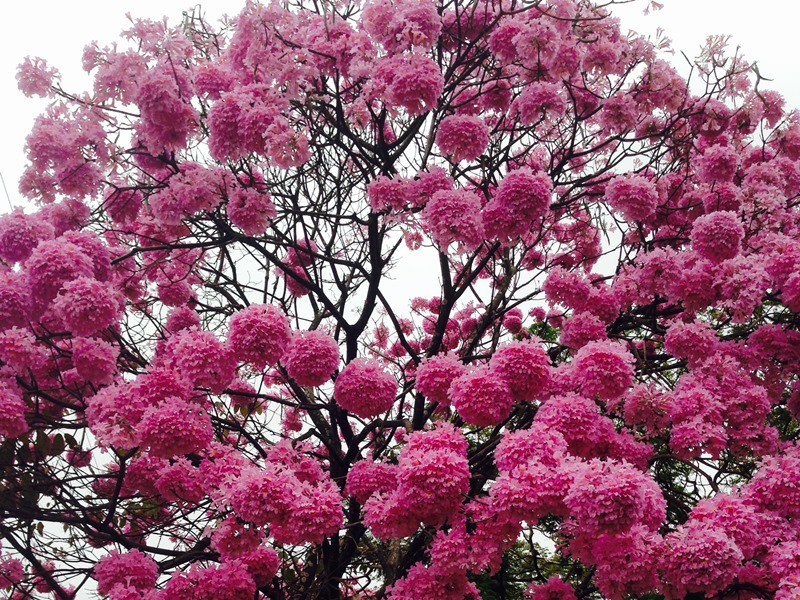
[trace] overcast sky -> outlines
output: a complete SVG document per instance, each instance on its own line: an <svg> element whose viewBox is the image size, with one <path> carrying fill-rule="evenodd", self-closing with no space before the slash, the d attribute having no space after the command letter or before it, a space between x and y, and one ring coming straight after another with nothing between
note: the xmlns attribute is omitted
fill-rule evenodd
<svg viewBox="0 0 800 600"><path fill-rule="evenodd" d="M16 67L25 55L40 56L59 69L67 89L83 90L88 87L88 79L80 68L82 48L93 39L103 45L114 41L126 25L125 12L140 17L159 18L166 15L173 22L178 22L183 11L192 6L189 0L39 0L33 1L5 0L0 8L0 21L5 25L0 41L0 168L14 206L23 204L17 190L17 183L25 163L23 149L24 140L35 117L43 108L44 102L25 98L17 89L15 78ZM762 0L755 9L751 0L662 0L665 8L646 17L642 15L643 0L619 8L615 11L623 20L623 26L643 33L654 33L658 27L663 28L676 49L694 57L707 34L732 34L732 45L739 45L751 61L758 61L761 74L773 80L770 86L785 95L789 107L800 107L800 68L793 48L796 37L796 24L800 10L787 0ZM234 0L204 0L201 5L208 16L215 19L226 13L236 14L240 5ZM0 210L7 210L8 203L0 190Z"/></svg>

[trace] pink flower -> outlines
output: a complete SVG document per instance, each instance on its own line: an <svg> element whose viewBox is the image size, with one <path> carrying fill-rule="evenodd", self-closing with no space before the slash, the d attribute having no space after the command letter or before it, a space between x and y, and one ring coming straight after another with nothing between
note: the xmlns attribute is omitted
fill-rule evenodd
<svg viewBox="0 0 800 600"><path fill-rule="evenodd" d="M191 329L181 331L168 338L165 351L169 365L190 380L194 386L210 388L213 393L221 393L234 378L236 364L233 356L229 349L220 342L212 332Z"/></svg>
<svg viewBox="0 0 800 600"><path fill-rule="evenodd" d="M702 257L717 263L733 258L739 253L741 243L744 237L744 229L740 218L735 213L728 211L716 211L697 218L693 224L691 236L692 248Z"/></svg>
<svg viewBox="0 0 800 600"><path fill-rule="evenodd" d="M338 345L331 335L318 330L298 331L293 334L282 360L289 376L302 386L319 386L328 381L338 366L339 362L339 352Z"/></svg>
<svg viewBox="0 0 800 600"><path fill-rule="evenodd" d="M20 391L14 383L5 380L0 382L0 433L5 439L9 439L17 437L27 432L29 428L25 415L27 407Z"/></svg>
<svg viewBox="0 0 800 600"><path fill-rule="evenodd" d="M179 151L186 147L189 137L194 133L199 116L190 103L192 95L191 90L181 89L186 80L182 81L187 74L176 67L173 61L164 61L153 68L148 69L138 77L135 102L139 106L140 118L137 128L139 135L149 149L157 155L163 151Z"/></svg>
<svg viewBox="0 0 800 600"><path fill-rule="evenodd" d="M41 214L26 215L21 209L17 209L10 213L0 216L0 259L10 264L23 261L29 257L35 247L42 241L55 238L53 226L43 219Z"/></svg>
<svg viewBox="0 0 800 600"><path fill-rule="evenodd" d="M154 588L158 577L158 565L151 557L137 550L131 550L124 553L113 551L101 559L94 568L93 574L98 583L97 588L99 594L108 594L115 585L120 584L144 592Z"/></svg>
<svg viewBox="0 0 800 600"><path fill-rule="evenodd" d="M603 400L610 400L620 396L626 390L630 387L633 381L633 357L621 344L613 342L598 341L589 343L578 350L573 363L573 375L582 393L590 397L597 396Z"/></svg>
<svg viewBox="0 0 800 600"><path fill-rule="evenodd" d="M439 124L436 135L436 142L443 154L451 157L453 161L457 163L463 160L472 161L477 159L485 150L489 142L489 130L485 122L478 117L470 116L451 115L443 119Z"/></svg>
<svg viewBox="0 0 800 600"><path fill-rule="evenodd" d="M262 372L266 366L274 366L282 356L291 338L291 328L287 318L280 309L270 305L250 305L234 314L230 319L226 344L238 362L245 362Z"/></svg>
<svg viewBox="0 0 800 600"><path fill-rule="evenodd" d="M124 304L122 297L111 285L85 277L80 277L72 281L66 282L62 287L52 306L54 311L62 320L66 329L76 336L89 336L99 331L107 328L117 323L122 315Z"/></svg>
<svg viewBox="0 0 800 600"><path fill-rule="evenodd" d="M70 229L62 234L60 239L67 241L73 244L83 251L92 260L93 278L104 283L111 278L112 272L112 253L107 245L100 236L91 231L85 230L78 231ZM53 207L63 206L63 202Z"/></svg>
<svg viewBox="0 0 800 600"><path fill-rule="evenodd" d="M27 285L27 279L20 273L13 271L0 272L0 331L13 327L20 327L26 325L30 317L31 309L31 292Z"/></svg>
<svg viewBox="0 0 800 600"><path fill-rule="evenodd" d="M184 457L177 457L164 462L164 466L158 470L157 477L154 483L157 491L166 501L194 504L198 503L205 497L205 491L199 469L195 468L189 460Z"/></svg>
<svg viewBox="0 0 800 600"><path fill-rule="evenodd" d="M243 188L238 186L229 193L228 202L226 206L228 216L232 224L240 228L246 235L255 236L264 234L268 227L271 220L277 216L277 211L269 194L265 192L261 192L251 187Z"/></svg>
<svg viewBox="0 0 800 600"><path fill-rule="evenodd" d="M426 396L429 401L438 403L444 406L448 406L450 402L448 391L454 379L465 373L466 367L455 354L437 354L423 360L418 367L416 373L416 390Z"/></svg>
<svg viewBox="0 0 800 600"><path fill-rule="evenodd" d="M523 317L522 311L518 308L514 308L507 311L503 316L503 325L511 334L516 335L522 331Z"/></svg>
<svg viewBox="0 0 800 600"><path fill-rule="evenodd" d="M349 412L362 418L371 418L386 412L393 406L397 392L397 384L393 376L384 370L383 365L374 359L356 358L345 366L336 379L334 389L334 399L343 408Z"/></svg>
<svg viewBox="0 0 800 600"><path fill-rule="evenodd" d="M442 23L435 4L429 0L397 0L393 3L383 0L366 3L362 15L362 22L367 32L381 43L387 51L394 53L416 46L426 49L432 48L439 37L442 27Z"/></svg>
<svg viewBox="0 0 800 600"><path fill-rule="evenodd" d="M57 69L48 67L46 61L37 57L26 57L22 63L18 66L16 77L20 91L26 96L30 97L35 96L49 97L54 94L51 89L55 82L60 79L60 75Z"/></svg>
<svg viewBox="0 0 800 600"><path fill-rule="evenodd" d="M557 575L553 575L545 584L532 583L525 589L524 598L531 600L577 600L574 590L570 585L562 581Z"/></svg>
<svg viewBox="0 0 800 600"><path fill-rule="evenodd" d="M370 496L376 493L388 493L395 489L397 484L397 469L396 465L365 460L360 460L353 465L347 475L347 482L345 490L348 495L353 497L362 504L366 502Z"/></svg>
<svg viewBox="0 0 800 600"><path fill-rule="evenodd" d="M25 569L21 561L8 555L0 556L0 589L6 590L23 582L26 576Z"/></svg>
<svg viewBox="0 0 800 600"><path fill-rule="evenodd" d="M606 326L598 317L588 312L576 312L564 321L559 339L559 342L563 345L576 350L584 346L591 341L598 341L606 339Z"/></svg>
<svg viewBox="0 0 800 600"><path fill-rule="evenodd" d="M440 67L432 60L424 55L415 53L401 55L380 59L376 65L376 79L386 87L386 98L390 105L398 106L404 108L410 116L418 116L434 108L443 91L444 81Z"/></svg>
<svg viewBox="0 0 800 600"><path fill-rule="evenodd" d="M484 241L484 232L480 217L481 198L471 192L462 190L436 191L423 209L420 216L423 223L429 231L432 239L442 252L446 252L451 243L457 243L459 252L469 252L478 247Z"/></svg>
<svg viewBox="0 0 800 600"><path fill-rule="evenodd" d="M408 181L399 177L391 179L385 176L380 176L367 185L367 194L370 206L373 212L379 213L389 210L402 210L408 201L410 189Z"/></svg>
<svg viewBox="0 0 800 600"><path fill-rule="evenodd" d="M533 223L545 215L550 205L552 188L552 182L547 174L543 172L534 173L530 169L524 168L509 172L498 185L493 198L484 206L483 219L487 237L503 240L516 238L529 232Z"/></svg>
<svg viewBox="0 0 800 600"><path fill-rule="evenodd" d="M537 81L525 85L520 95L512 105L512 110L518 114L521 123L525 125L534 125L545 119L555 120L563 116L566 109L565 101L561 96L562 85L553 83Z"/></svg>
<svg viewBox="0 0 800 600"><path fill-rule="evenodd" d="M211 441L214 434L209 416L203 408L175 398L168 398L159 404L150 408L143 414L138 427L142 446L146 447L154 457L170 458L197 452L206 448Z"/></svg>
<svg viewBox="0 0 800 600"><path fill-rule="evenodd" d="M240 600L252 598L256 593L256 585L248 570L247 566L242 560L232 560L201 569L196 563L187 571L174 571L159 595L157 600L189 599L194 600Z"/></svg>
<svg viewBox="0 0 800 600"><path fill-rule="evenodd" d="M543 423L535 422L527 429L508 432L502 438L495 451L494 457L498 470L502 473L511 471L518 465L533 461L551 467L556 467L568 453L568 446L563 434Z"/></svg>
<svg viewBox="0 0 800 600"><path fill-rule="evenodd" d="M409 182L409 189L407 193L409 203L414 207L423 207L437 191L451 191L454 187L454 181L443 168L432 166L426 171L422 171L418 172L414 180Z"/></svg>
<svg viewBox="0 0 800 600"><path fill-rule="evenodd" d="M703 593L709 595L715 595L732 583L743 560L743 554L726 532L703 523L690 522L665 537L666 547L662 557L663 581L671 597L679 598L691 593Z"/></svg>
<svg viewBox="0 0 800 600"><path fill-rule="evenodd" d="M200 315L192 308L184 304L173 308L168 314L165 325L165 330L172 334L176 333L180 331L194 328L198 330L201 326Z"/></svg>
<svg viewBox="0 0 800 600"><path fill-rule="evenodd" d="M719 341L715 331L702 321L696 321L688 323L677 322L669 328L664 338L664 349L677 358L687 358L689 367L694 367L703 362L712 355Z"/></svg>
<svg viewBox="0 0 800 600"><path fill-rule="evenodd" d="M469 487L469 467L466 454L467 446L465 437L450 423L442 423L434 430L426 432L415 432L409 438L409 443L400 452L396 469L396 485L383 493L374 491L365 502L365 522L371 526L375 535L383 539L408 535L417 529L420 524L440 526L453 516L462 504Z"/></svg>
<svg viewBox="0 0 800 600"><path fill-rule="evenodd" d="M713 145L705 150L698 160L698 174L700 181L710 184L717 183L730 182L735 175L739 159L739 155L735 149L730 146L718 145Z"/></svg>
<svg viewBox="0 0 800 600"><path fill-rule="evenodd" d="M72 357L73 363L79 375L96 386L105 385L112 383L116 369L116 364L120 349L101 339L83 338L76 338L73 342L73 352Z"/></svg>
<svg viewBox="0 0 800 600"><path fill-rule="evenodd" d="M76 245L60 238L55 240L46 241L39 244L25 263L25 268L31 288L34 293L34 302L41 307L45 306L55 298L64 283L82 277L92 278L94 270L92 260Z"/></svg>
<svg viewBox="0 0 800 600"><path fill-rule="evenodd" d="M504 379L516 401L529 401L546 396L549 386L551 376L550 371L550 359L541 344L534 342L513 341L499 346L490 360L489 365L490 369Z"/></svg>
<svg viewBox="0 0 800 600"><path fill-rule="evenodd" d="M495 426L508 417L514 404L514 399L505 378L499 373L484 365L477 367L455 379L449 389L449 395L453 405L458 411L460 416L468 423L480 426Z"/></svg>
<svg viewBox="0 0 800 600"><path fill-rule="evenodd" d="M639 108L634 98L629 94L623 95L615 95L606 99L598 116L599 124L606 129L609 134L617 134L624 133L631 130L635 127L637 119L639 115Z"/></svg>
<svg viewBox="0 0 800 600"><path fill-rule="evenodd" d="M645 525L650 531L656 531L666 517L666 503L656 482L647 474L624 462L620 463L612 460L602 461L595 459L576 467L573 480L565 498L565 503L572 517L577 519L579 527L590 535L595 534L625 531L636 524Z"/></svg>
<svg viewBox="0 0 800 600"><path fill-rule="evenodd" d="M659 199L654 182L640 175L630 175L628 176L618 176L611 180L606 187L605 197L610 207L620 213L629 221L646 221L655 214Z"/></svg>

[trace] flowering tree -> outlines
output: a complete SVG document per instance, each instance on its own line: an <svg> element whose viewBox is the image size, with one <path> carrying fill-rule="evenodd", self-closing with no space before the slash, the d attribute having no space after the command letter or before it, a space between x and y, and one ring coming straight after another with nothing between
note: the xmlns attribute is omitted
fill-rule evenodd
<svg viewBox="0 0 800 600"><path fill-rule="evenodd" d="M800 446L800 330L800 124L741 57L728 54L723 39L710 39L688 82L663 58L664 47L623 31L608 11L585 0L344 0L300 0L283 5L248 3L239 15L216 27L194 12L181 25L135 20L119 45L86 47L83 66L95 79L91 92L70 94L43 60L27 59L18 72L21 91L53 99L27 139L29 162L19 188L37 209L0 217L0 535L0 584L13 598L106 596L115 599L361 599L796 598L800 590ZM419 257L428 262L417 276L438 282L439 294L401 303L385 290L394 264Z"/></svg>

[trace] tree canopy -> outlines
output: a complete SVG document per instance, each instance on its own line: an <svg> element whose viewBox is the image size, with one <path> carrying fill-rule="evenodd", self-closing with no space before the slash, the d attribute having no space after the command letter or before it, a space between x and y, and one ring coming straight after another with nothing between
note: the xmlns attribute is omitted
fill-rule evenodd
<svg viewBox="0 0 800 600"><path fill-rule="evenodd" d="M86 598L95 593L116 600L382 599L393 600L796 598L800 591L800 450L797 443L800 412L800 123L745 59L712 37L685 78L667 58L665 44L622 31L608 4L579 0L294 0L265 4L249 1L238 15L215 25L194 9L179 24L135 19L115 44L86 46L82 64L94 80L91 91L68 91L44 59L27 58L17 71L21 91L53 100L27 138L28 166L19 185L31 208L0 216L0 586L12 598ZM412 287L433 281L439 293L400 300L387 287L398 264L416 264Z"/></svg>

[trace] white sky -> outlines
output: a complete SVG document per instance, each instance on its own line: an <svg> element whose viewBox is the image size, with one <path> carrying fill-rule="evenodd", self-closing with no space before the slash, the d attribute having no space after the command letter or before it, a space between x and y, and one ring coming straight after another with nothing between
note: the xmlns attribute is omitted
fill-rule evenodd
<svg viewBox="0 0 800 600"><path fill-rule="evenodd" d="M59 70L68 89L83 90L88 87L88 79L80 68L82 48L93 39L104 45L114 41L127 23L124 14L158 19L166 14L173 23L180 20L182 11L192 6L191 0L3 0L0 9L0 22L5 25L0 44L0 168L14 206L22 205L17 184L25 163L23 145L34 118L45 106L41 100L25 98L16 88L15 68L26 55L42 57ZM644 33L651 33L661 26L672 40L675 48L693 56L707 35L724 33L733 35L733 44L741 46L747 58L758 61L762 75L774 80L769 86L783 93L789 107L800 107L800 72L795 51L787 50L794 45L800 8L791 0L761 0L755 8L751 0L662 0L666 8L647 17L642 15L644 1L616 8L626 27ZM243 3L236 0L203 0L202 5L208 16L215 19L226 12L234 14ZM4 193L0 189L0 212L9 209Z"/></svg>

